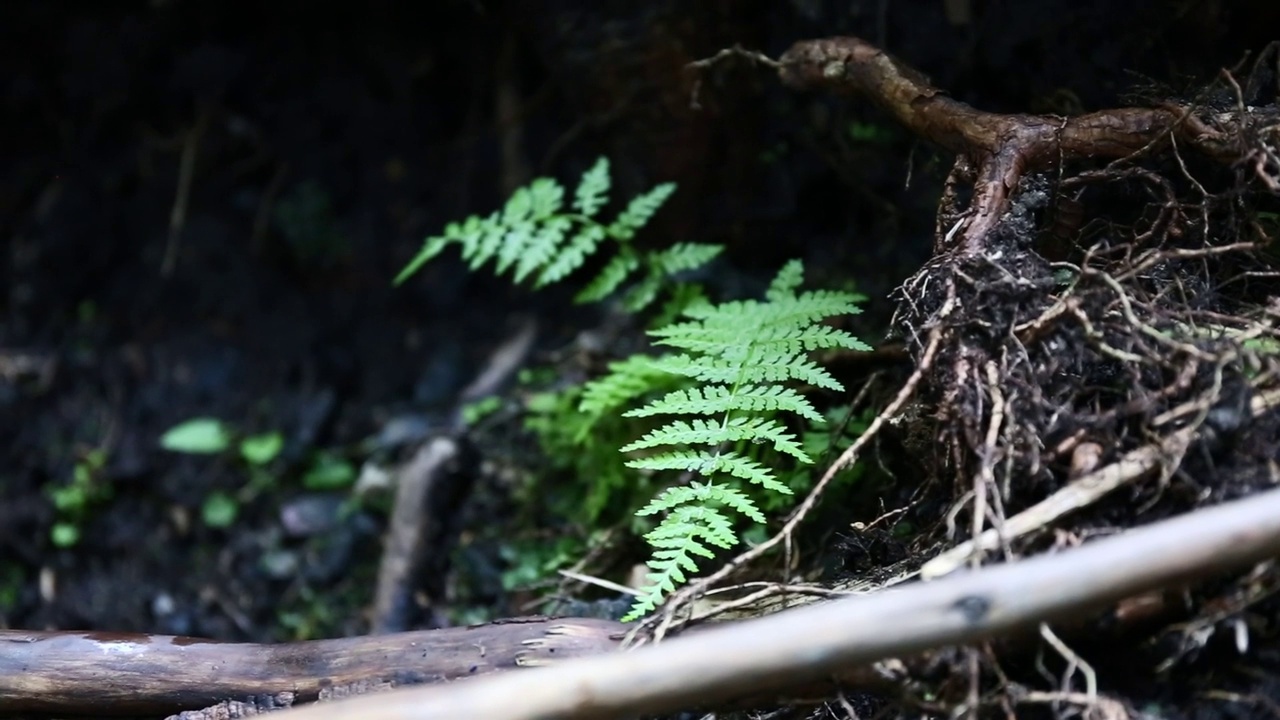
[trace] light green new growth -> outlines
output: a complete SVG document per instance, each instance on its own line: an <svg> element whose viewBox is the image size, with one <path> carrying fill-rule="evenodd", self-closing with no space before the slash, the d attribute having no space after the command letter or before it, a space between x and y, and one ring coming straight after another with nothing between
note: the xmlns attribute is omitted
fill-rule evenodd
<svg viewBox="0 0 1280 720"><path fill-rule="evenodd" d="M743 488L742 480L779 494L792 494L771 469L750 458L748 444L764 444L803 463L811 462L796 436L778 417L786 412L814 421L823 419L806 397L783 383L794 382L839 391L842 385L807 356L810 351L829 348L870 349L849 333L821 324L825 318L859 312L857 294L819 290L796 294L804 273L800 261L793 261L782 269L768 290L765 301L746 300L718 304L696 303L684 311L687 320L651 332L657 343L683 351L650 360L651 367L690 378L699 385L670 393L624 415L636 418L660 415L690 416L686 419L675 419L621 449L625 452L652 451L627 463L629 467L647 470L675 470L698 474L705 479L669 488L637 513L641 515L666 514L646 538L653 548L648 585L625 619L635 619L651 611L691 573L698 571L695 557L714 558L714 548L727 549L737 544L733 514L764 524L766 518ZM631 361L615 366L614 373L591 384L586 397L606 409L622 398L635 397L646 378Z"/></svg>
<svg viewBox="0 0 1280 720"><path fill-rule="evenodd" d="M655 298L664 277L705 264L721 251L721 246L683 242L661 251L640 253L629 244L637 232L645 226L676 189L674 183L663 183L633 198L610 224L596 218L607 203L611 183L608 160L602 157L583 176L573 196L571 207L565 208L565 189L552 178L539 178L514 192L502 209L486 217L473 216L460 223L449 223L442 234L427 238L421 251L394 279L398 285L451 245L460 245L461 255L473 271L490 263L498 275L510 272L515 283L531 278L536 288L557 282L576 270L609 239L618 245L617 254L575 298L579 303L598 301L610 295L642 267L648 271L623 301L627 309L635 311L644 308Z"/></svg>

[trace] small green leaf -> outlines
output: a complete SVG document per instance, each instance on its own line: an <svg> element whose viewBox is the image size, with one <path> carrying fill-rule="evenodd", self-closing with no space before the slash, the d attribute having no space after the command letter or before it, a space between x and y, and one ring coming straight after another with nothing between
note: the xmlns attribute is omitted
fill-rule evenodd
<svg viewBox="0 0 1280 720"><path fill-rule="evenodd" d="M283 435L279 432L269 432L244 438L240 444L240 452L243 459L250 464L256 466L262 466L268 464L277 457L283 448L284 442Z"/></svg>
<svg viewBox="0 0 1280 720"><path fill-rule="evenodd" d="M80 531L78 527L70 523L64 522L58 522L53 525L50 532L50 538L53 544L59 548L68 548L78 544L80 537Z"/></svg>
<svg viewBox="0 0 1280 720"><path fill-rule="evenodd" d="M72 485L53 488L49 493L55 508L62 512L75 512L80 510L88 504L87 490L82 485Z"/></svg>
<svg viewBox="0 0 1280 720"><path fill-rule="evenodd" d="M160 439L161 446L170 451L193 454L217 454L227 450L231 442L231 433L223 422L214 418L193 418L169 429Z"/></svg>
<svg viewBox="0 0 1280 720"><path fill-rule="evenodd" d="M239 509L239 504L232 496L220 491L214 491L207 495L202 505L201 512L204 523L211 528L227 528L235 522Z"/></svg>
<svg viewBox="0 0 1280 720"><path fill-rule="evenodd" d="M497 396L489 396L466 404L461 408L462 420L466 426L472 427L486 417L497 411L502 405L501 399Z"/></svg>
<svg viewBox="0 0 1280 720"><path fill-rule="evenodd" d="M350 462L329 453L320 453L316 458L311 467L304 476L303 484L307 489L316 490L332 490L345 488L351 485L356 477L356 470Z"/></svg>

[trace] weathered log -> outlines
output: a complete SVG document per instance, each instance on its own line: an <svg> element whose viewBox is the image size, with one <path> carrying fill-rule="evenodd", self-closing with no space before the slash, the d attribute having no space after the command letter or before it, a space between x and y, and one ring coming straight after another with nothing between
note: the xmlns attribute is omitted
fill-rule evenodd
<svg viewBox="0 0 1280 720"><path fill-rule="evenodd" d="M537 666L555 659L592 655L615 650L625 626L611 621L582 618L567 619L521 618L477 626L281 644L234 643L182 637L125 633L0 631L0 713L37 712L112 714L160 713L205 707L227 699L292 690L298 702L314 700L322 689L369 681L387 681L406 685L468 677L520 666Z"/></svg>

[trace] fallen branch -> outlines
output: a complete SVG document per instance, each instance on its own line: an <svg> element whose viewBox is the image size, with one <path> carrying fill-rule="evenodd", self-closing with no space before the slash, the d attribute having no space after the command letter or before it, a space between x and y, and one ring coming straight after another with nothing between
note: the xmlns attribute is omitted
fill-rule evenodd
<svg viewBox="0 0 1280 720"><path fill-rule="evenodd" d="M673 711L818 681L884 658L913 654L932 647L979 641L1018 628L1161 587L1186 582L1280 555L1280 490L1273 490L1245 499L1202 510L1063 552L939 580L786 612L607 657L574 660L555 667L433 687L415 688L285 711L289 720L335 720L339 718L440 720L601 719Z"/></svg>
<svg viewBox="0 0 1280 720"><path fill-rule="evenodd" d="M408 684L441 681L615 650L623 628L619 623L584 618L557 620L534 618L510 620L479 626L283 644L228 643L191 638L125 633L0 631L0 715L22 712L101 714L152 714L204 707L226 700L292 691L298 701L314 700L322 689L374 681Z"/></svg>

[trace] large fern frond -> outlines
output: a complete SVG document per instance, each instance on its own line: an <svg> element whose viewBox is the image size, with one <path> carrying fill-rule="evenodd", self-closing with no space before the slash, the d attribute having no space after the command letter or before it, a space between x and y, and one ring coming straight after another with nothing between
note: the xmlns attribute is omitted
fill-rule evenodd
<svg viewBox="0 0 1280 720"><path fill-rule="evenodd" d="M831 348L868 349L849 333L821 324L829 317L859 313L857 294L833 291L796 292L803 279L803 267L797 260L784 267L770 285L764 301L747 300L713 304L702 302L689 304L682 320L650 333L657 343L684 351L651 360L652 367L697 381L693 387L672 391L624 415L637 418L670 415L694 417L672 420L622 448L623 452L649 452L628 462L629 467L652 471L677 471L699 475L707 480L668 488L639 514L664 514L657 527L646 536L652 547L649 582L627 617L631 620L652 610L697 568L693 556L712 557L711 546L725 549L738 541L731 522L735 515L762 524L765 518L755 502L735 484L742 481L776 494L791 494L790 488L776 477L773 470L738 449L766 445L801 462L811 462L800 441L782 419L789 413L819 423L823 417L806 397L788 384L801 383L831 390L842 390L840 383L807 356L810 351Z"/></svg>

